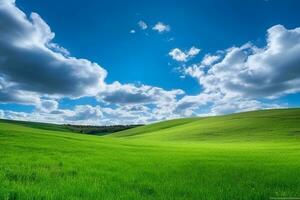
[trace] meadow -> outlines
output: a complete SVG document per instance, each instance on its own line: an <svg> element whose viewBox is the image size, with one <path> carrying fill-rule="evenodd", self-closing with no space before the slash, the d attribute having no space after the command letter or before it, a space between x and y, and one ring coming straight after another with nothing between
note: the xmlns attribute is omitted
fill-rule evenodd
<svg viewBox="0 0 300 200"><path fill-rule="evenodd" d="M214 117L179 119L161 122L101 136L74 133L55 125L48 126L34 123L20 123L9 121L0 120L0 199L122 199L137 200L146 199L187 200L191 199L200 200L248 200L280 198L300 198L300 109L280 109L249 112Z"/></svg>

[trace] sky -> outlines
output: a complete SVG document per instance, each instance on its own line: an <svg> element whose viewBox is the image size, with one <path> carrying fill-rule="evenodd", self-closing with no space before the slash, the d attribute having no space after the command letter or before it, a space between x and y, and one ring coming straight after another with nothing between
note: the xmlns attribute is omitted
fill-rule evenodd
<svg viewBox="0 0 300 200"><path fill-rule="evenodd" d="M46 0L41 1L31 0L0 0L0 118L60 123L104 125L115 124L141 124L175 118L226 114L261 109L300 107L300 2L296 0L205 0L150 1L126 0L92 0L88 1Z"/></svg>

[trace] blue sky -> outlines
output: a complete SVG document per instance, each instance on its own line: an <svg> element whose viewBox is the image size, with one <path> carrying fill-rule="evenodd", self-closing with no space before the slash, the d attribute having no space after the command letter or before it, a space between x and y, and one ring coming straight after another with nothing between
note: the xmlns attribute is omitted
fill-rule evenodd
<svg viewBox="0 0 300 200"><path fill-rule="evenodd" d="M99 124L116 123L145 123L170 118L228 113L258 109L284 107L298 107L300 98L299 91L299 59L292 57L298 53L299 43L298 37L300 16L300 2L296 0L251 0L173 1L100 1L96 0L86 1L50 1L21 0L14 2L10 0L0 0L2 7L0 21L8 32L16 27L25 32L44 39L39 41L38 47L44 46L50 50L67 58L85 58L89 63L75 63L75 67L67 60L61 66L63 70L51 71L45 79L53 82L38 80L34 75L21 76L28 61L22 55L28 54L37 70L44 62L37 62L44 49L39 52L33 46L30 52L23 52L17 64L6 61L3 65L10 65L17 71L2 70L3 81L7 86L9 82L15 87L7 87L2 93L0 108L4 118L41 120L62 123L95 123ZM30 16L33 12L38 14L37 20L42 19L51 32L43 25L39 34L35 34L20 23L13 23L13 19L19 11L26 15L22 23L31 22ZM91 68L86 79L75 79L71 75L64 83L64 73L72 74L78 69L78 73L85 73L86 64ZM233 70L236 60L225 63L227 57L239 51L246 55ZM288 52L281 50L278 55L274 54L277 43L295 51ZM204 66L202 61L210 56L215 56L215 61ZM107 73L94 71L91 63L96 63ZM68 84L64 90L54 87L55 83ZM160 31L153 29L160 22L165 30ZM53 62L46 55L42 57L50 66ZM272 65L278 58L287 62ZM6 46L0 43L0 59L8 55L1 55L1 44L5 50ZM274 41L275 45L268 49L269 41ZM14 92L23 98L7 95ZM195 54L188 55L191 49L197 50ZM207 81L211 76L215 82L212 84ZM75 85L74 92L69 88L71 83ZM246 70L249 77L245 78L245 74L240 72ZM33 23L32 30L40 24ZM61 52L62 47L70 53ZM282 73L282 78L278 78L277 73ZM276 38L279 33L283 41ZM17 37L8 39L19 41ZM32 40L25 37L21 41ZM254 52L258 49L266 52ZM91 88L98 84L100 88ZM236 69L239 73L232 75ZM259 74L260 70L268 72ZM27 68L26 74L32 71ZM47 37L55 32L55 36ZM13 49L13 53L21 50ZM227 69L224 73L220 68ZM7 10L13 10L8 15ZM296 74L291 78L290 73ZM253 80L260 84L255 85Z"/></svg>
<svg viewBox="0 0 300 200"><path fill-rule="evenodd" d="M25 0L16 2L27 14L38 12L56 34L54 41L69 50L74 56L91 60L100 64L109 72L108 83L117 80L124 83L140 82L169 89L180 88L191 94L199 92L199 88L193 80L182 80L173 71L174 67L180 66L180 64L172 61L167 53L173 48L188 48L195 46L201 49L201 53L193 62L200 61L202 56L206 53L210 53L236 45L241 45L248 41L264 46L266 30L275 24L282 24L288 28L294 28L299 26L300 15L299 11L300 1L278 1L250 0L242 1L238 0L190 1L156 1L104 1L92 0L87 3L80 1L48 1ZM150 27L159 21L171 25L171 31L165 34L158 34L150 30L142 31L138 30L137 24L141 20L145 21ZM137 29L137 34L129 34L130 29ZM174 41L166 42L173 37Z"/></svg>

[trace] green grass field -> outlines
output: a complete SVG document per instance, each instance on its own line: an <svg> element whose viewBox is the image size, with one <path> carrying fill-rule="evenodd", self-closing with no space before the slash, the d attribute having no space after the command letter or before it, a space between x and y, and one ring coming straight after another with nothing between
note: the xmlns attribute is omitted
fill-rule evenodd
<svg viewBox="0 0 300 200"><path fill-rule="evenodd" d="M0 121L0 199L127 199L131 200L150 199L170 199L194 200L225 199L232 200L239 199L250 200L259 199L264 200L273 197L300 197L300 109L258 111L215 117L182 119L168 121L140 127L104 136L96 136L73 133L60 128L56 129L54 124L48 129L39 124L23 123L23 124L4 121Z"/></svg>

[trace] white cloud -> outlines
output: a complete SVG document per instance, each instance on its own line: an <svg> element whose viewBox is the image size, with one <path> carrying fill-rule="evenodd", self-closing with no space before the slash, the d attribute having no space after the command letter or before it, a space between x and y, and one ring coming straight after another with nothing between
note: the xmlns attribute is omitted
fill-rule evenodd
<svg viewBox="0 0 300 200"><path fill-rule="evenodd" d="M170 26L165 24L161 22L158 22L158 23L154 25L152 29L160 33L167 32L169 32L171 28L170 27Z"/></svg>
<svg viewBox="0 0 300 200"><path fill-rule="evenodd" d="M195 47L191 47L189 51L188 50L187 55L189 55L191 57L196 56L200 51L201 50Z"/></svg>
<svg viewBox="0 0 300 200"><path fill-rule="evenodd" d="M259 48L249 43L240 47L232 47L225 52L224 58L210 67L206 72L200 68L189 69L190 70L190 75L197 78L206 91L219 91L225 94L228 94L242 96L250 98L272 98L287 94L294 93L300 90L300 72L298 64L300 61L300 28L289 30L280 25L271 27L268 31L267 39L268 43L267 46L263 48Z"/></svg>
<svg viewBox="0 0 300 200"><path fill-rule="evenodd" d="M193 96L185 96L177 102L174 108L174 113L179 114L179 116L190 116L197 115L197 112L193 111L195 110L202 106L206 106L207 105L209 101L213 101L213 97L209 95L205 94L199 94L201 95Z"/></svg>
<svg viewBox="0 0 300 200"><path fill-rule="evenodd" d="M133 34L137 32L133 29L131 30L130 31L131 34Z"/></svg>
<svg viewBox="0 0 300 200"><path fill-rule="evenodd" d="M1 118L17 120L30 121L46 122L64 124L78 124L101 125L126 124L143 124L156 121L158 120L170 118L169 113L157 112L161 109L152 109L146 106L142 105L125 105L119 106L115 108L86 105L76 105L72 110L66 109L59 109L51 111L43 111L39 109L31 113L10 111L4 110L0 110L0 116ZM164 116L160 113L167 114Z"/></svg>
<svg viewBox="0 0 300 200"><path fill-rule="evenodd" d="M54 51L60 53L65 56L70 56L70 52L66 49L62 47L55 43L48 43L47 46Z"/></svg>
<svg viewBox="0 0 300 200"><path fill-rule="evenodd" d="M5 83L0 89L0 101L5 102L18 102L22 103L32 101L32 104L36 104L38 96L52 95L52 96L77 97L95 95L103 86L107 72L97 64L84 59L79 59L69 56L69 52L65 49L52 41L55 35L39 15L35 13L31 13L29 19L25 13L20 10L15 6L14 1L2 0L0 4L0 74L1 83Z"/></svg>
<svg viewBox="0 0 300 200"><path fill-rule="evenodd" d="M100 121L103 115L100 106L95 106L95 107L88 105L79 105L77 106L76 106L72 113L71 115L67 116L66 116L63 118L67 121L74 122L79 122L87 124L92 124L96 122L99 122L99 119Z"/></svg>
<svg viewBox="0 0 300 200"><path fill-rule="evenodd" d="M53 100L41 100L37 107L40 111L45 112L49 112L54 111L58 109L58 105L59 105L57 101Z"/></svg>
<svg viewBox="0 0 300 200"><path fill-rule="evenodd" d="M15 0L0 0L0 4L14 4L15 2Z"/></svg>
<svg viewBox="0 0 300 200"><path fill-rule="evenodd" d="M232 47L223 52L223 55L217 55L213 62L206 62L209 57L205 57L201 64L197 65L193 65L184 69L185 74L189 75L197 79L203 91L200 95L205 94L211 96L219 97L213 101L208 99L207 101L213 103L212 112L231 112L242 111L260 108L279 107L275 104L268 104L262 103L260 99L264 99L277 98L284 95L295 93L300 91L300 70L299 66L300 60L300 28L297 28L289 30L281 25L277 25L268 29L267 40L267 45L262 48L257 47L248 42L240 47ZM207 66L203 67L204 62Z"/></svg>
<svg viewBox="0 0 300 200"><path fill-rule="evenodd" d="M140 29L145 30L148 28L148 25L146 24L147 23L141 20L138 22L138 27L139 25Z"/></svg>
<svg viewBox="0 0 300 200"><path fill-rule="evenodd" d="M209 66L213 64L220 59L220 56L218 55L211 55L207 54L207 56L206 54L201 63L201 64L205 66Z"/></svg>
<svg viewBox="0 0 300 200"><path fill-rule="evenodd" d="M115 83L106 86L103 91L99 92L98 99L105 102L113 104L121 104L125 105L136 104L163 104L175 101L177 96L185 93L181 90L175 90L167 91L161 88L146 85L136 86L132 84L121 84L118 82L113 82Z"/></svg>
<svg viewBox="0 0 300 200"><path fill-rule="evenodd" d="M184 61L182 62L186 61L188 56L182 51L180 49L176 48L174 49L172 49L169 53L169 54L174 60L179 61Z"/></svg>
<svg viewBox="0 0 300 200"><path fill-rule="evenodd" d="M211 112L213 114L225 114L234 113L238 111L239 112L253 111L254 110L270 108L276 108L280 106L273 104L264 104L259 101L255 100L250 100L242 98L234 98L232 99L224 99L219 101L212 107Z"/></svg>
<svg viewBox="0 0 300 200"><path fill-rule="evenodd" d="M9 103L13 103L32 104L38 104L40 100L39 95L33 92L19 90L15 83L8 82L3 78L0 75L0 102Z"/></svg>
<svg viewBox="0 0 300 200"><path fill-rule="evenodd" d="M196 56L201 50L195 47L191 47L188 51L183 51L178 48L176 48L172 49L169 53L169 56L173 57L171 58L177 61L186 62L190 59Z"/></svg>

